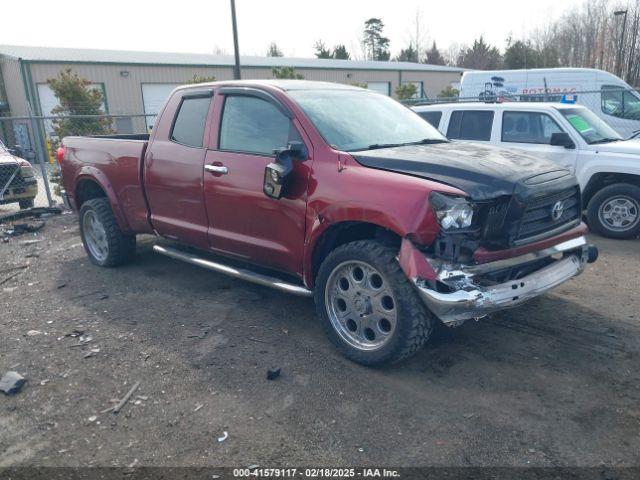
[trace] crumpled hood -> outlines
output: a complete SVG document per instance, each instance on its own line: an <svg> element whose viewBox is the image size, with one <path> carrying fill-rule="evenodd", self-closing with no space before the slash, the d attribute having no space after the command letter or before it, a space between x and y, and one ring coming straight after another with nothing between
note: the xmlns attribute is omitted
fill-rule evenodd
<svg viewBox="0 0 640 480"><path fill-rule="evenodd" d="M519 151L462 142L452 142L429 145L419 145L387 148L350 153L356 160L364 166L416 176L450 185L465 191L474 200L484 200L513 194L518 184L532 184L551 181L556 179L570 176L570 172L549 161L526 154ZM539 177L539 181L531 177Z"/></svg>
<svg viewBox="0 0 640 480"><path fill-rule="evenodd" d="M630 154L634 154L640 156L640 139L632 139L630 140L625 140L608 143L593 145L597 150L603 153L611 153Z"/></svg>

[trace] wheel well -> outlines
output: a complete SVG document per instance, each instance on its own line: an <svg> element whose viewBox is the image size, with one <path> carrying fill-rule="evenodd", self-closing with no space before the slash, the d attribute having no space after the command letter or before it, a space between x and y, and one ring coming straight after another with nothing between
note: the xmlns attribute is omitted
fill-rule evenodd
<svg viewBox="0 0 640 480"><path fill-rule="evenodd" d="M583 208L586 208L592 197L601 189L609 185L619 183L627 183L640 186L640 176L631 174L613 173L603 173L593 174L583 192L582 196Z"/></svg>
<svg viewBox="0 0 640 480"><path fill-rule="evenodd" d="M394 247L400 249L401 237L394 232L378 225L364 222L342 222L329 227L321 236L317 243L312 256L312 260L313 278L315 279L323 259L334 249L344 244L359 240L374 239L388 246Z"/></svg>
<svg viewBox="0 0 640 480"><path fill-rule="evenodd" d="M79 210L83 203L89 200L96 198L107 197L106 193L104 191L98 183L93 180L81 180L76 189L76 203Z"/></svg>

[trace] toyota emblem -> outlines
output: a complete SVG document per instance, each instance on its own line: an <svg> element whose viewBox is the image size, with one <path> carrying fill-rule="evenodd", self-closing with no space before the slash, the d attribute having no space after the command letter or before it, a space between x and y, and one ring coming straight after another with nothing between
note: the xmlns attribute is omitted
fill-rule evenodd
<svg viewBox="0 0 640 480"><path fill-rule="evenodd" d="M553 206L551 210L551 217L553 221L557 221L562 217L564 209L564 205L562 201L557 201Z"/></svg>

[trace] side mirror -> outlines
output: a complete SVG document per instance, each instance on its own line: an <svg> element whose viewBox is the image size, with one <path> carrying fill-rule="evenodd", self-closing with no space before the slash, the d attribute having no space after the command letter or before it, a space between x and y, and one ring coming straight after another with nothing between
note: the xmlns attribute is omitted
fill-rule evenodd
<svg viewBox="0 0 640 480"><path fill-rule="evenodd" d="M278 149L273 152L276 155L275 162L268 164L265 169L263 184L263 192L269 197L275 199L280 199L286 192L286 188L293 169L293 160L305 160L307 156L306 148L303 142L293 141L288 144L287 148Z"/></svg>
<svg viewBox="0 0 640 480"><path fill-rule="evenodd" d="M571 149L575 148L575 144L567 132L558 132L552 134L550 141L550 145L555 146L559 146L563 147L567 149Z"/></svg>

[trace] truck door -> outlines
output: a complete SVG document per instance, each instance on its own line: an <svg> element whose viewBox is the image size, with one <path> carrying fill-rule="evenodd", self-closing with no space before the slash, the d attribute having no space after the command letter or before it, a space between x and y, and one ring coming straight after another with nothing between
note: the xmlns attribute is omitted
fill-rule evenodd
<svg viewBox="0 0 640 480"><path fill-rule="evenodd" d="M270 199L263 192L263 180L266 166L274 160L274 149L286 147L290 140L304 141L311 154L311 145L307 138L301 135L302 130L287 109L275 98L263 91L251 89L222 88L215 97L216 137L212 142L212 148L206 152L205 165L204 194L209 221L208 239L212 250L245 259L251 262L293 274L301 274L304 242L307 185L311 161L295 161L289 193L279 200Z"/></svg>
<svg viewBox="0 0 640 480"><path fill-rule="evenodd" d="M577 148L569 149L562 146L550 146L551 137L553 133L566 132L548 113L529 111L510 111L505 109L502 116L500 144L504 147L513 148L521 148L534 155L538 155L574 172L577 155ZM573 132L567 132L571 137Z"/></svg>
<svg viewBox="0 0 640 480"><path fill-rule="evenodd" d="M208 136L208 119L213 90L186 90L176 92L167 104L160 120L156 122L156 129L145 159L144 185L151 213L151 222L157 232L164 236L201 248L208 248L207 236L208 220L203 200L203 170L205 154L204 138Z"/></svg>

